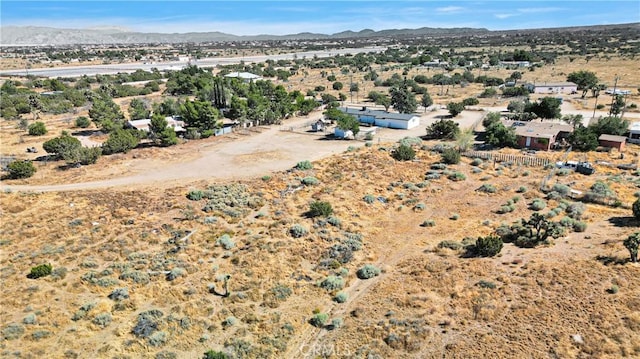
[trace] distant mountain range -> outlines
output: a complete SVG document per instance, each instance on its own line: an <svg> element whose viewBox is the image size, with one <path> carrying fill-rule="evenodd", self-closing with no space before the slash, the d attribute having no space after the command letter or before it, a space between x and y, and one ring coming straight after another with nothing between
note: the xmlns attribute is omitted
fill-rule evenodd
<svg viewBox="0 0 640 359"><path fill-rule="evenodd" d="M2 46L21 45L29 45L33 46L48 45L105 44L175 43L194 43L217 42L250 41L331 39L414 36L426 35L441 36L496 34L516 32L565 31L600 30L608 28L630 28L638 30L638 23L620 24L584 26L544 29L493 31L483 28L434 28L424 27L416 29L390 29L377 31L366 29L357 32L351 31L345 31L333 34L323 34L306 32L286 35L267 35L241 36L220 32L160 33L150 33L132 32L118 28L82 29L66 29L45 27L23 26L6 26L0 27L0 42Z"/></svg>
<svg viewBox="0 0 640 359"><path fill-rule="evenodd" d="M305 32L296 34L282 35L267 35L241 36L219 32L161 33L150 33L130 32L115 28L99 29L65 29L45 27L23 26L2 26L0 30L0 40L3 46L14 45L61 45L84 44L126 44L149 43L180 43L191 42L195 43L212 42L287 40L336 39L392 36L415 35L450 35L474 33L485 33L490 30L482 28L431 28L425 27L417 29L393 29L377 31L366 29L357 32L347 31L336 33L331 35Z"/></svg>

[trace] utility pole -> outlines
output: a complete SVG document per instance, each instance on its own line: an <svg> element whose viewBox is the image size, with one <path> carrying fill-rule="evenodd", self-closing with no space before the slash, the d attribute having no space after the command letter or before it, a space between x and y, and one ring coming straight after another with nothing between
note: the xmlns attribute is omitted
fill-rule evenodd
<svg viewBox="0 0 640 359"><path fill-rule="evenodd" d="M353 74L351 74L350 77L350 86L349 88L350 92L351 102L353 105L353 93L352 89L353 81Z"/></svg>

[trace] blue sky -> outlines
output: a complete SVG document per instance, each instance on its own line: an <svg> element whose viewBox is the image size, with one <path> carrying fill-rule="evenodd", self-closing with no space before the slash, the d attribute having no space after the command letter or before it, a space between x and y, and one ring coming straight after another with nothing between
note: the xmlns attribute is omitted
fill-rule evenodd
<svg viewBox="0 0 640 359"><path fill-rule="evenodd" d="M332 33L348 30L433 27L481 27L493 30L611 24L640 22L640 0L606 1L520 1L516 0L468 1L303 1L122 1L52 1L2 0L0 4L0 18L2 26L17 25L48 26L62 28L93 28L116 27L132 31L173 33L217 31L239 35L273 34L277 35L304 32Z"/></svg>

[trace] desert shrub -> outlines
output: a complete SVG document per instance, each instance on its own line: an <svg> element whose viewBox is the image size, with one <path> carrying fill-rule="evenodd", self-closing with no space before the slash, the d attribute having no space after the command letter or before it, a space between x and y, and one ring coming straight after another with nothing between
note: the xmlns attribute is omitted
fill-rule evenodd
<svg viewBox="0 0 640 359"><path fill-rule="evenodd" d="M407 146L420 145L423 143L422 139L418 137L411 137L407 136L398 141L399 144Z"/></svg>
<svg viewBox="0 0 640 359"><path fill-rule="evenodd" d="M322 288L330 291L342 289L344 286L344 279L338 276L330 275L318 284Z"/></svg>
<svg viewBox="0 0 640 359"><path fill-rule="evenodd" d="M623 244L628 251L629 251L630 256L630 260L633 264L634 263L638 262L638 250L640 246L640 232L636 232L628 236L628 238L623 241Z"/></svg>
<svg viewBox="0 0 640 359"><path fill-rule="evenodd" d="M577 220L573 222L573 226L572 227L575 232L583 232L586 230L587 226L586 222L578 221Z"/></svg>
<svg viewBox="0 0 640 359"><path fill-rule="evenodd" d="M460 162L461 156L460 152L457 150L453 148L447 148L442 152L441 157L442 162L446 164L457 164Z"/></svg>
<svg viewBox="0 0 640 359"><path fill-rule="evenodd" d="M483 162L483 160L479 158L474 158L471 163L472 166L478 166L482 164Z"/></svg>
<svg viewBox="0 0 640 359"><path fill-rule="evenodd" d="M434 220L426 220L422 222L420 226L425 227L434 227L436 223L435 222Z"/></svg>
<svg viewBox="0 0 640 359"><path fill-rule="evenodd" d="M527 187L523 186L521 186L515 191L518 193L523 193L527 191L528 190Z"/></svg>
<svg viewBox="0 0 640 359"><path fill-rule="evenodd" d="M414 210L420 211L426 209L426 205L423 203L419 203L414 206Z"/></svg>
<svg viewBox="0 0 640 359"><path fill-rule="evenodd" d="M23 318L23 324L28 325L32 325L37 323L37 318L35 313L31 313L29 314Z"/></svg>
<svg viewBox="0 0 640 359"><path fill-rule="evenodd" d="M460 217L461 216L457 213L453 213L449 218L451 220L458 220Z"/></svg>
<svg viewBox="0 0 640 359"><path fill-rule="evenodd" d="M177 354L173 352L165 351L164 350L157 353L156 354L154 358L155 359L177 359Z"/></svg>
<svg viewBox="0 0 640 359"><path fill-rule="evenodd" d="M128 288L115 288L108 296L108 298L113 300L116 301L124 300L129 298L129 295Z"/></svg>
<svg viewBox="0 0 640 359"><path fill-rule="evenodd" d="M191 190L187 195L187 197L189 200L198 201L202 199L204 195L204 192L201 190Z"/></svg>
<svg viewBox="0 0 640 359"><path fill-rule="evenodd" d="M430 166L430 168L433 170L445 170L447 167L448 166L444 163L435 163Z"/></svg>
<svg viewBox="0 0 640 359"><path fill-rule="evenodd" d="M364 201L368 204L373 204L375 201L375 197L372 195L365 195L363 198Z"/></svg>
<svg viewBox="0 0 640 359"><path fill-rule="evenodd" d="M313 165L310 161L306 160L304 161L298 162L295 167L296 169L301 170L308 170L313 169Z"/></svg>
<svg viewBox="0 0 640 359"><path fill-rule="evenodd" d="M531 210L538 211L543 209L546 207L546 203L543 199L537 198L531 202L531 203L529 207Z"/></svg>
<svg viewBox="0 0 640 359"><path fill-rule="evenodd" d="M555 172L555 174L558 176L567 176L573 172L572 170L568 169L560 169Z"/></svg>
<svg viewBox="0 0 640 359"><path fill-rule="evenodd" d="M380 269L373 265L369 264L367 264L359 269L356 273L357 277L361 279L369 279L379 275L381 271L380 270Z"/></svg>
<svg viewBox="0 0 640 359"><path fill-rule="evenodd" d="M206 212L219 212L233 218L236 218L247 214L250 209L256 209L260 207L262 203L262 198L258 195L251 194L245 185L233 183L235 184L209 186L203 193L203 197L208 199L207 203L203 206L202 210Z"/></svg>
<svg viewBox="0 0 640 359"><path fill-rule="evenodd" d="M156 331L148 337L147 342L148 342L150 346L155 347L161 346L165 344L168 339L168 336L166 332L162 331Z"/></svg>
<svg viewBox="0 0 640 359"><path fill-rule="evenodd" d="M222 352L210 350L206 352L205 351L203 359L229 359L229 356L226 354Z"/></svg>
<svg viewBox="0 0 640 359"><path fill-rule="evenodd" d="M281 284L277 284L277 285L272 288L271 287L271 292L277 300L285 300L292 294L292 290L288 287L285 285Z"/></svg>
<svg viewBox="0 0 640 359"><path fill-rule="evenodd" d="M462 173L457 171L447 176L448 179L456 182L458 181L462 181L466 180L466 176Z"/></svg>
<svg viewBox="0 0 640 359"><path fill-rule="evenodd" d="M304 177L301 181L302 184L308 186L316 185L320 183L320 182L317 178L310 176L306 177Z"/></svg>
<svg viewBox="0 0 640 359"><path fill-rule="evenodd" d="M308 230L303 226L299 224L295 224L290 228L289 232L292 237L296 238L300 238L308 234Z"/></svg>
<svg viewBox="0 0 640 359"><path fill-rule="evenodd" d="M320 328L324 327L329 318L328 314L324 313L316 313L309 321L309 323L314 326Z"/></svg>
<svg viewBox="0 0 640 359"><path fill-rule="evenodd" d="M31 124L30 124L27 129L28 130L28 134L32 136L41 136L47 133L48 132L44 123L42 122L36 122Z"/></svg>
<svg viewBox="0 0 640 359"><path fill-rule="evenodd" d="M571 190L569 186L562 184L557 183L552 186L552 191L558 193L563 197L565 197L569 195Z"/></svg>
<svg viewBox="0 0 640 359"><path fill-rule="evenodd" d="M314 217L326 217L330 216L333 212L333 208L329 202L321 201L315 201L310 204L310 208L308 212L308 216L313 218Z"/></svg>
<svg viewBox="0 0 640 359"><path fill-rule="evenodd" d="M497 190L495 186L491 184L482 184L476 191L488 193L495 193Z"/></svg>
<svg viewBox="0 0 640 359"><path fill-rule="evenodd" d="M31 161L27 160L15 160L7 165L8 177L12 179L17 179L28 178L32 176L36 171L36 169Z"/></svg>
<svg viewBox="0 0 640 359"><path fill-rule="evenodd" d="M339 303L343 303L347 301L348 299L348 294L344 292L339 292L335 295L334 300L335 302Z"/></svg>
<svg viewBox="0 0 640 359"><path fill-rule="evenodd" d="M31 334L31 338L36 341L42 339L46 338L51 336L52 334L50 331L46 330L37 330Z"/></svg>
<svg viewBox="0 0 640 359"><path fill-rule="evenodd" d="M567 206L565 210L568 216L574 219L575 219L579 220L586 209L586 206L582 203L573 203L568 206Z"/></svg>
<svg viewBox="0 0 640 359"><path fill-rule="evenodd" d="M490 289L494 289L496 288L496 284L490 281L482 280L480 280L476 285L482 288Z"/></svg>
<svg viewBox="0 0 640 359"><path fill-rule="evenodd" d="M436 180L440 178L441 178L442 175L440 173L434 172L432 173L427 173L425 177L425 180Z"/></svg>
<svg viewBox="0 0 640 359"><path fill-rule="evenodd" d="M334 318L329 326L329 328L333 330L334 329L342 327L343 323L343 319L341 318Z"/></svg>
<svg viewBox="0 0 640 359"><path fill-rule="evenodd" d="M98 326L102 328L104 328L108 326L112 321L112 315L108 312L104 312L95 316L93 320L93 323Z"/></svg>
<svg viewBox="0 0 640 359"><path fill-rule="evenodd" d="M81 128L85 128L89 127L91 123L89 119L88 118L84 116L79 116L81 117L76 118L75 122L75 126Z"/></svg>
<svg viewBox="0 0 640 359"><path fill-rule="evenodd" d="M13 340L18 339L22 337L25 331L24 326L23 326L19 324L14 323L7 325L2 331L2 335L5 340Z"/></svg>
<svg viewBox="0 0 640 359"><path fill-rule="evenodd" d="M175 267L177 268L174 268L166 274L166 278L168 281L172 281L178 278L179 277L186 275L187 271L183 268L179 267Z"/></svg>
<svg viewBox="0 0 640 359"><path fill-rule="evenodd" d="M409 161L414 159L416 155L416 154L412 147L407 145L401 145L392 151L391 156L398 161Z"/></svg>
<svg viewBox="0 0 640 359"><path fill-rule="evenodd" d="M444 240L439 243L437 247L440 248L445 248L455 250L459 250L463 247L461 243L455 241L449 240Z"/></svg>
<svg viewBox="0 0 640 359"><path fill-rule="evenodd" d="M159 322L163 316L162 312L158 310L154 309L140 313L138 316L137 322L132 331L133 334L140 338L147 338L157 331L158 327L160 323Z"/></svg>
<svg viewBox="0 0 640 359"><path fill-rule="evenodd" d="M223 247L225 250L229 250L235 247L235 243L231 237L227 234L223 234L223 235L219 237L216 241L216 245Z"/></svg>
<svg viewBox="0 0 640 359"><path fill-rule="evenodd" d="M508 205L504 205L499 208L496 212L496 213L500 214L504 214L512 212L515 210L515 206L512 204Z"/></svg>
<svg viewBox="0 0 640 359"><path fill-rule="evenodd" d="M330 216L327 218L327 222L333 226L336 227L340 227L341 223L340 219L336 217L332 216Z"/></svg>
<svg viewBox="0 0 640 359"><path fill-rule="evenodd" d="M477 255L483 257L492 257L498 254L501 250L503 246L503 241L499 236L495 235L491 235L484 237L479 237L476 241L474 250Z"/></svg>
<svg viewBox="0 0 640 359"><path fill-rule="evenodd" d="M140 284L147 284L151 281L150 280L149 274L146 273L138 270L127 270L120 274L119 279L124 280L131 280L135 283Z"/></svg>
<svg viewBox="0 0 640 359"><path fill-rule="evenodd" d="M226 318L225 319L222 323L223 327L229 327L234 325L237 323L237 319L235 317L231 316L230 316Z"/></svg>
<svg viewBox="0 0 640 359"><path fill-rule="evenodd" d="M605 204L611 204L612 201L616 199L616 193L605 183L601 181L596 181L590 188L590 190L585 194L584 199L590 202Z"/></svg>
<svg viewBox="0 0 640 359"><path fill-rule="evenodd" d="M31 272L26 276L31 279L37 279L46 276L50 275L52 272L52 268L51 264L42 264L31 268Z"/></svg>

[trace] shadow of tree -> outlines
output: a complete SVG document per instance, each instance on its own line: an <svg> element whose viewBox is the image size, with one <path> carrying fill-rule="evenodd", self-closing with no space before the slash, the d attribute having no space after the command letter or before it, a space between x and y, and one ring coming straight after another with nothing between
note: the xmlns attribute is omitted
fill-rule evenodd
<svg viewBox="0 0 640 359"><path fill-rule="evenodd" d="M627 263L629 259L625 258L621 258L616 256L612 256L598 255L595 259L605 265L623 265Z"/></svg>
<svg viewBox="0 0 640 359"><path fill-rule="evenodd" d="M610 217L608 220L611 224L617 227L639 227L640 229L640 224L634 217L630 216L628 217Z"/></svg>

